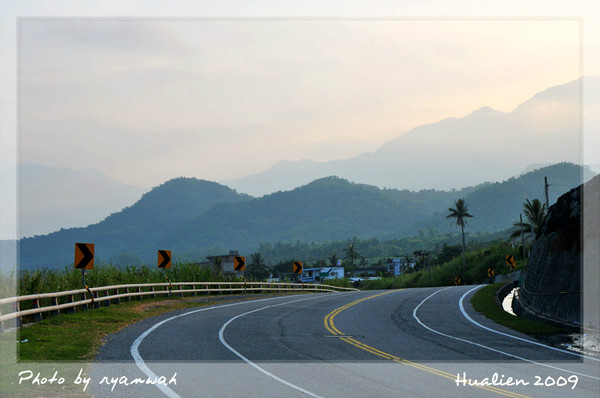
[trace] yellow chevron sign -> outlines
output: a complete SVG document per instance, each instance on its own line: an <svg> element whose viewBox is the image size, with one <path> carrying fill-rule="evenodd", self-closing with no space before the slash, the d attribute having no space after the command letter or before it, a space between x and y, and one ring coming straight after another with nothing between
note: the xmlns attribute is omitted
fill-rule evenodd
<svg viewBox="0 0 600 398"><path fill-rule="evenodd" d="M293 267L293 273L299 274L302 273L303 269L303 262L301 261L296 261L298 262L294 262Z"/></svg>
<svg viewBox="0 0 600 398"><path fill-rule="evenodd" d="M75 256L74 267L77 269L88 270L93 269L94 265L94 244L90 243L75 243Z"/></svg>
<svg viewBox="0 0 600 398"><path fill-rule="evenodd" d="M169 250L158 250L158 258L157 262L158 264L158 268L166 269L170 269L171 267L171 251Z"/></svg>
<svg viewBox="0 0 600 398"><path fill-rule="evenodd" d="M506 257L506 261L507 265L511 267L512 270L516 269L516 263L513 255L507 255Z"/></svg>
<svg viewBox="0 0 600 398"><path fill-rule="evenodd" d="M234 259L234 270L237 271L245 271L245 257L243 256L235 256Z"/></svg>

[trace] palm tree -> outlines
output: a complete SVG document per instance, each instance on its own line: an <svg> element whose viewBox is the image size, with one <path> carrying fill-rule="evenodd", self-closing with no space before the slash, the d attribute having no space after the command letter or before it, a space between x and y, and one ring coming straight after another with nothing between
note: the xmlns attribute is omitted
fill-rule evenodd
<svg viewBox="0 0 600 398"><path fill-rule="evenodd" d="M354 264L355 260L361 258L360 254L356 251L355 246L355 239L353 239L353 240L348 248L344 249L345 257L349 260L350 264L351 267L354 268Z"/></svg>
<svg viewBox="0 0 600 398"><path fill-rule="evenodd" d="M463 256L463 276L466 268L466 248L465 239L464 228L467 223L466 218L470 218L474 216L468 213L468 207L463 198L455 201L455 208L449 208L450 214L447 215L446 218L454 218L456 226L460 226L462 234Z"/></svg>
<svg viewBox="0 0 600 398"><path fill-rule="evenodd" d="M546 206L538 199L534 199L531 201L528 198L523 204L523 210L527 223L518 221L512 224L517 229L511 234L510 239L519 237L523 233L533 234L532 239L533 240L545 218L546 214Z"/></svg>
<svg viewBox="0 0 600 398"><path fill-rule="evenodd" d="M528 198L523 204L525 217L530 223L533 227L533 233L536 234L541 226L546 216L546 206L538 199L534 199L530 202Z"/></svg>
<svg viewBox="0 0 600 398"><path fill-rule="evenodd" d="M258 252L251 254L251 262L249 265L249 273L251 277L257 280L261 280L265 279L270 275L269 270L264 262L263 256Z"/></svg>
<svg viewBox="0 0 600 398"><path fill-rule="evenodd" d="M329 258L329 260L330 266L335 267L338 265L338 258L336 254L332 254Z"/></svg>

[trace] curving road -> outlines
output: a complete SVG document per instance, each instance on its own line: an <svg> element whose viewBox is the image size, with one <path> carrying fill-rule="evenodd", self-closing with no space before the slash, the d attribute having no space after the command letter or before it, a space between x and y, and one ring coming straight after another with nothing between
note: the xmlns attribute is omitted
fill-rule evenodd
<svg viewBox="0 0 600 398"><path fill-rule="evenodd" d="M477 397L482 396L499 397L598 397L600 390L600 360L549 347L491 322L473 311L468 302L476 286L453 287L288 296L221 304L170 313L135 324L110 337L90 370L89 392L98 397L339 397L429 397L438 396ZM159 380L158 385L139 382Z"/></svg>

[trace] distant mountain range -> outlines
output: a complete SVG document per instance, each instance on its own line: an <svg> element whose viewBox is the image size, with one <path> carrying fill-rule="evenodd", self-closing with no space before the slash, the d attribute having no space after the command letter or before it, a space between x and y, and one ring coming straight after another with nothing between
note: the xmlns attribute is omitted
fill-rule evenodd
<svg viewBox="0 0 600 398"><path fill-rule="evenodd" d="M551 202L563 193L592 177L591 172L573 164L561 163L524 174L499 183L485 183L460 190L448 191L425 190L414 192L406 190L382 189L368 185L352 183L338 177L322 178L292 190L254 198L217 183L187 178L174 179L154 188L133 205L111 215L99 223L83 228L64 229L47 235L22 239L20 243L20 269L32 269L40 267L63 267L73 263L75 242L95 243L97 262L132 263L156 263L157 250L173 250L173 259L202 261L206 255L220 254L229 249L236 249L247 255L257 249L261 242L330 241L354 237L390 239L415 235L419 229L445 231L454 230L444 217L456 198L464 197L474 218L469 223L469 232L499 231L511 227L522 210L522 204L526 198L543 198L544 175L548 177L552 188L549 193Z"/></svg>
<svg viewBox="0 0 600 398"><path fill-rule="evenodd" d="M463 118L450 118L431 124L417 127L384 144L374 153L364 153L353 158L322 162L308 160L280 162L262 173L222 183L238 191L257 196L283 191L289 191L318 179L334 175L352 182L372 185L377 187L414 190L429 189L445 190L460 189L487 181L497 181L547 165L567 160L580 165L580 79L567 84L550 88L536 95L509 113L498 112L489 108L482 108ZM77 170L32 164L24 164L19 167L19 237L29 237L55 232L62 228L83 227L97 223L108 215L134 203L150 189L124 184L96 170ZM588 93L600 89L600 78L585 77L585 86ZM595 100L586 100L586 105L594 107L586 114L593 114L600 104ZM597 128L598 119L587 117L588 128ZM0 175L0 179L12 180L16 170L9 170L12 176ZM7 207L15 207L17 195L7 195L15 200Z"/></svg>
<svg viewBox="0 0 600 398"><path fill-rule="evenodd" d="M563 85L552 87L537 94L507 114L485 107L461 118L450 118L435 123L417 127L385 143L375 152L361 154L355 157L324 162L308 160L280 162L261 173L229 181L222 182L239 191L258 196L282 190L289 190L319 178L335 175L350 181L383 187L414 190L427 189L456 189L477 184L483 181L500 181L508 175L517 175L531 163L552 164L563 161L581 164L580 153L581 144L580 129L580 103L580 79ZM585 86L588 91L600 90L600 77L585 77ZM597 104L588 102L591 111L597 110ZM589 123L598 123L597 118L590 118ZM600 126L587 126L592 130Z"/></svg>
<svg viewBox="0 0 600 398"><path fill-rule="evenodd" d="M122 183L94 169L80 170L75 170L35 164L24 164L19 167L19 228L21 237L27 237L46 234L64 228L85 226L99 222L109 214L119 211L137 201L147 189Z"/></svg>

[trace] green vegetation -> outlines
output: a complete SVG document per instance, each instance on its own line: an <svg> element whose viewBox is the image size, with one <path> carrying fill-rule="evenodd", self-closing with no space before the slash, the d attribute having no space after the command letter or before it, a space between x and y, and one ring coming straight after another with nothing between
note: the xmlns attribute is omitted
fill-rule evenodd
<svg viewBox="0 0 600 398"><path fill-rule="evenodd" d="M424 251L415 249L412 255L400 255L421 246L425 242L416 238L386 242L381 242L375 239L346 241L317 245L304 244L273 246L263 246L263 251L252 254L247 260L246 276L248 280L264 280L271 275L275 277L291 277L292 263L298 259L304 259L305 268L334 266L339 258L334 252L343 253L345 248L350 248L357 256L360 251L360 259L352 269L345 262L346 272L352 271L358 277L381 276L382 280L366 282L361 287L369 289L384 288L393 288L393 279L387 271L386 259L393 257L406 257L415 258L416 266L405 270L403 275L396 277L396 287L440 286L454 284L454 276L460 276L462 271L461 245L449 245L445 242L456 242L457 236L431 240L436 243L427 257L418 254ZM466 255L467 271L462 275L463 283L479 283L486 280L488 267L494 267L497 275L508 271L504 257L509 254L514 255L518 266L524 266L520 247L513 247L505 243L475 242L471 241ZM82 288L82 276L80 271L66 266L63 270L49 269L42 269L34 271L21 271L17 282L17 295L23 295L71 290ZM161 270L143 265L139 266L132 265L121 267L101 264L86 272L86 284L91 287L141 283L161 283L166 281ZM232 276L225 276L211 268L199 266L193 263L174 263L171 269L166 271L171 282L202 282L231 280ZM4 274L0 273L0 283L6 290L10 284L15 284L15 273ZM330 279L327 283L340 283L340 286L350 286L350 282L346 280L335 282ZM367 270L377 266L382 272L367 274ZM276 263L269 259L283 258L285 252L289 257ZM4 297L14 295L5 293ZM444 242L439 248L438 242Z"/></svg>
<svg viewBox="0 0 600 398"><path fill-rule="evenodd" d="M496 283L484 287L476 291L471 300L474 309L495 322L519 332L531 335L553 334L562 332L562 329L557 328L514 316L509 314L497 306L494 299L495 295L498 290L504 283Z"/></svg>
<svg viewBox="0 0 600 398"><path fill-rule="evenodd" d="M23 295L82 289L82 271L66 266L63 271L54 269L41 269L34 271L20 271L16 295ZM85 276L88 287L97 287L124 284L153 283L162 283L166 282L163 271L157 268L151 268L145 265L140 266L130 265L119 267L110 264L106 265L98 265L92 270L87 270ZM174 263L171 269L165 271L171 282L199 282L222 281L226 278L220 273L209 267L201 267L191 263Z"/></svg>
<svg viewBox="0 0 600 398"><path fill-rule="evenodd" d="M505 243L501 243L485 248L466 252L467 270L462 276L462 284L474 284L487 282L487 271L489 267L493 267L497 275L503 274L509 271L505 258L508 254L514 255L517 262L517 268L522 268L526 263L518 254L519 248L513 248ZM451 260L438 265L431 266L431 271L424 262L418 263L414 270L410 270L395 278L395 288L406 288L436 286L446 286L454 284L454 278L461 275L462 269L462 259L460 254ZM394 278L390 276L382 276L380 279L361 281L361 289L391 289L394 285Z"/></svg>

